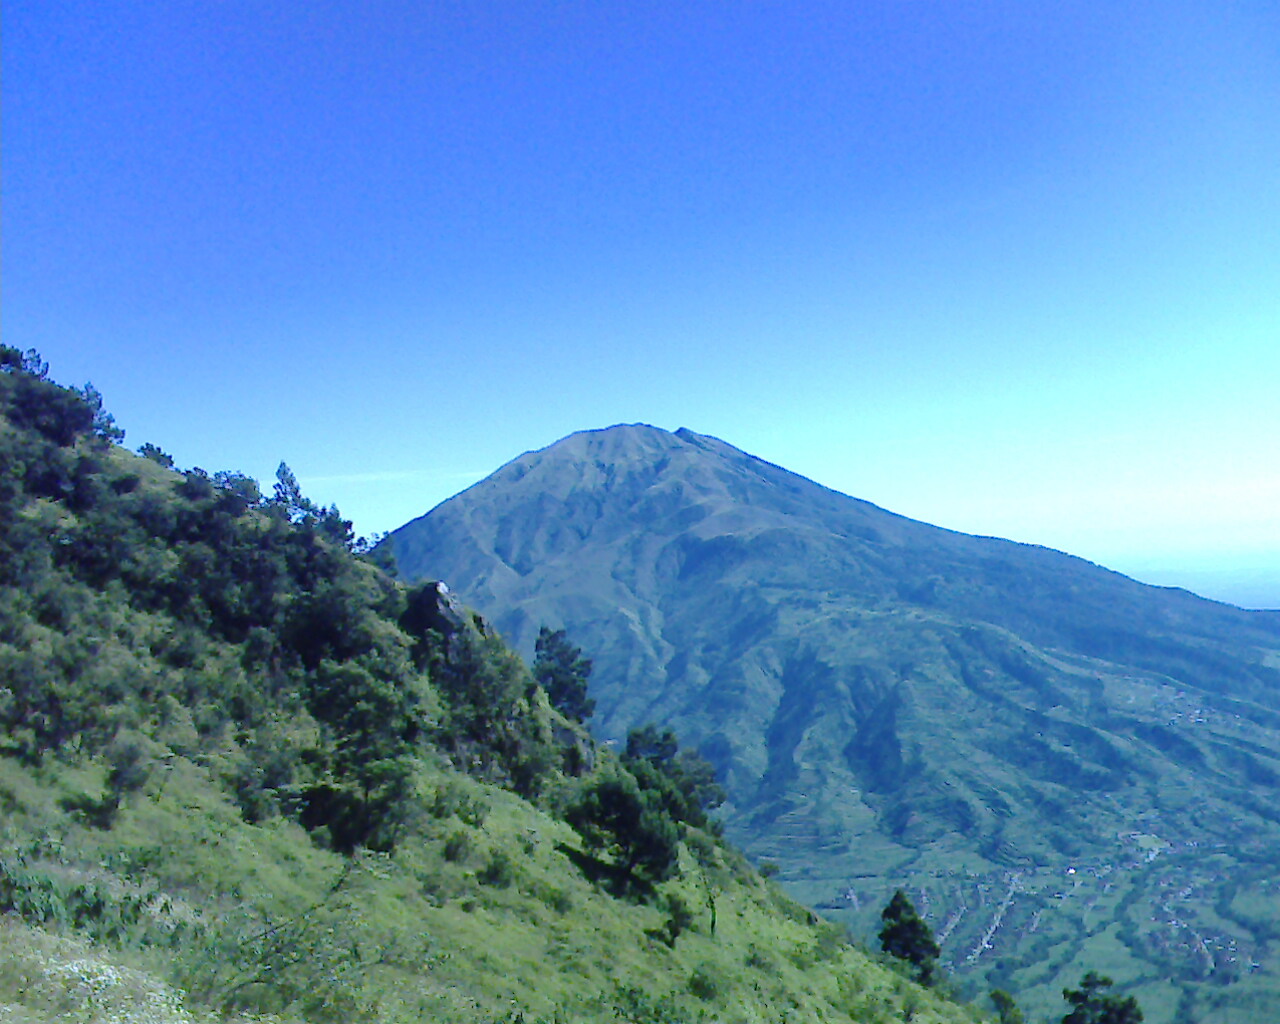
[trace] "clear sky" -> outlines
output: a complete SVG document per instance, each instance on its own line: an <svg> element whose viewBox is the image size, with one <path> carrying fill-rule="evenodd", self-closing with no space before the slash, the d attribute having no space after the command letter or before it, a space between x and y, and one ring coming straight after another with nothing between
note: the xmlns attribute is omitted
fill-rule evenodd
<svg viewBox="0 0 1280 1024"><path fill-rule="evenodd" d="M154 441L185 466L241 470L269 484L283 458L315 501L337 504L363 534L397 527L521 453L578 430L634 421L707 433L852 495L941 526L1054 546L1143 578L1255 604L1280 605L1280 7L1274 0L718 2L662 3L378 0L263 3L259 0L5 0L3 44L3 341L40 350L62 383L95 383L134 446Z"/></svg>

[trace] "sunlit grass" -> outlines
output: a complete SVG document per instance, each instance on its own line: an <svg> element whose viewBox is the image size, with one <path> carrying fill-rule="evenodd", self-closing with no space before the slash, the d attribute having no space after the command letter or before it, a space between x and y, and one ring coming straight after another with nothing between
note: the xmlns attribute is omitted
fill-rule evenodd
<svg viewBox="0 0 1280 1024"><path fill-rule="evenodd" d="M176 759L170 772L125 803L110 830L91 829L56 811L56 796L70 787L93 788L94 771L63 771L53 763L37 774L6 761L0 772L25 809L7 823L10 848L29 816L49 828L35 870L62 876L93 872L122 891L159 894L188 923L173 940L138 930L111 942L95 942L55 921L43 928L8 917L0 941L0 991L11 992L0 1022L74 1021L91 1024L204 1024L254 1021L490 1024L509 1020L583 1022L700 1020L744 1024L854 1020L862 1024L898 1020L910 1008L916 1021L961 1024L975 1016L920 989L848 945L839 928L821 921L755 874L738 855L704 838L682 847L679 873L646 898L611 896L572 862L581 840L564 822L500 789L425 763L416 780L422 806L411 835L391 855L362 853L350 859L317 848L301 828L278 820L252 826L236 817L208 771ZM687 923L672 942L665 925L677 901L687 908ZM447 858L446 845L461 834L465 849Z"/></svg>

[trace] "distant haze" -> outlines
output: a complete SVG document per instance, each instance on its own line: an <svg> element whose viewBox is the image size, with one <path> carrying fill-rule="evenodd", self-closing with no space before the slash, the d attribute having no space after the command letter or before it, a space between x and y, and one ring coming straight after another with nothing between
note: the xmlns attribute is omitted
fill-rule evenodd
<svg viewBox="0 0 1280 1024"><path fill-rule="evenodd" d="M1142 581L1156 585L1180 587L1209 598L1233 604L1243 608L1264 609L1280 609L1280 559L1272 557L1241 565L1233 565L1226 558L1220 567L1201 567L1191 566L1180 568L1155 564L1147 567L1139 563L1129 568L1121 564L1113 566Z"/></svg>

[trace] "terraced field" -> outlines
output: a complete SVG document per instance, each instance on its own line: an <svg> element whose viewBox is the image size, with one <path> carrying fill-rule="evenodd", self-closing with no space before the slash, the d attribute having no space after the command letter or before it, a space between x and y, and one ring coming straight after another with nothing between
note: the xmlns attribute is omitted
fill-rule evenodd
<svg viewBox="0 0 1280 1024"><path fill-rule="evenodd" d="M1280 1019L1280 990L1273 970L1265 967L1280 936L1280 880L1275 875L1276 851L1268 848L1208 847L1193 841L1174 841L1147 832L1119 836L1114 857L1069 864L984 873L916 873L899 880L932 924L944 952L946 966L962 989L973 997L997 987L1017 992L1024 1008L1045 1015L1061 1007L1061 988L1078 981L1082 964L1096 964L1138 996L1149 1020L1240 1022ZM882 877L852 877L841 892L818 903L824 914L847 923L856 934L873 935L885 889Z"/></svg>

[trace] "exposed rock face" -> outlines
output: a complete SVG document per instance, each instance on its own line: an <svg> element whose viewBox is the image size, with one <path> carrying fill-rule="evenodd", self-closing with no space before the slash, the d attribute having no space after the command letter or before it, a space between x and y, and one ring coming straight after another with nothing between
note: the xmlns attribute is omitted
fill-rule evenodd
<svg viewBox="0 0 1280 1024"><path fill-rule="evenodd" d="M431 581L421 596L420 606L417 610L426 629L434 630L447 639L465 626L465 610L450 590L447 584L442 581Z"/></svg>

